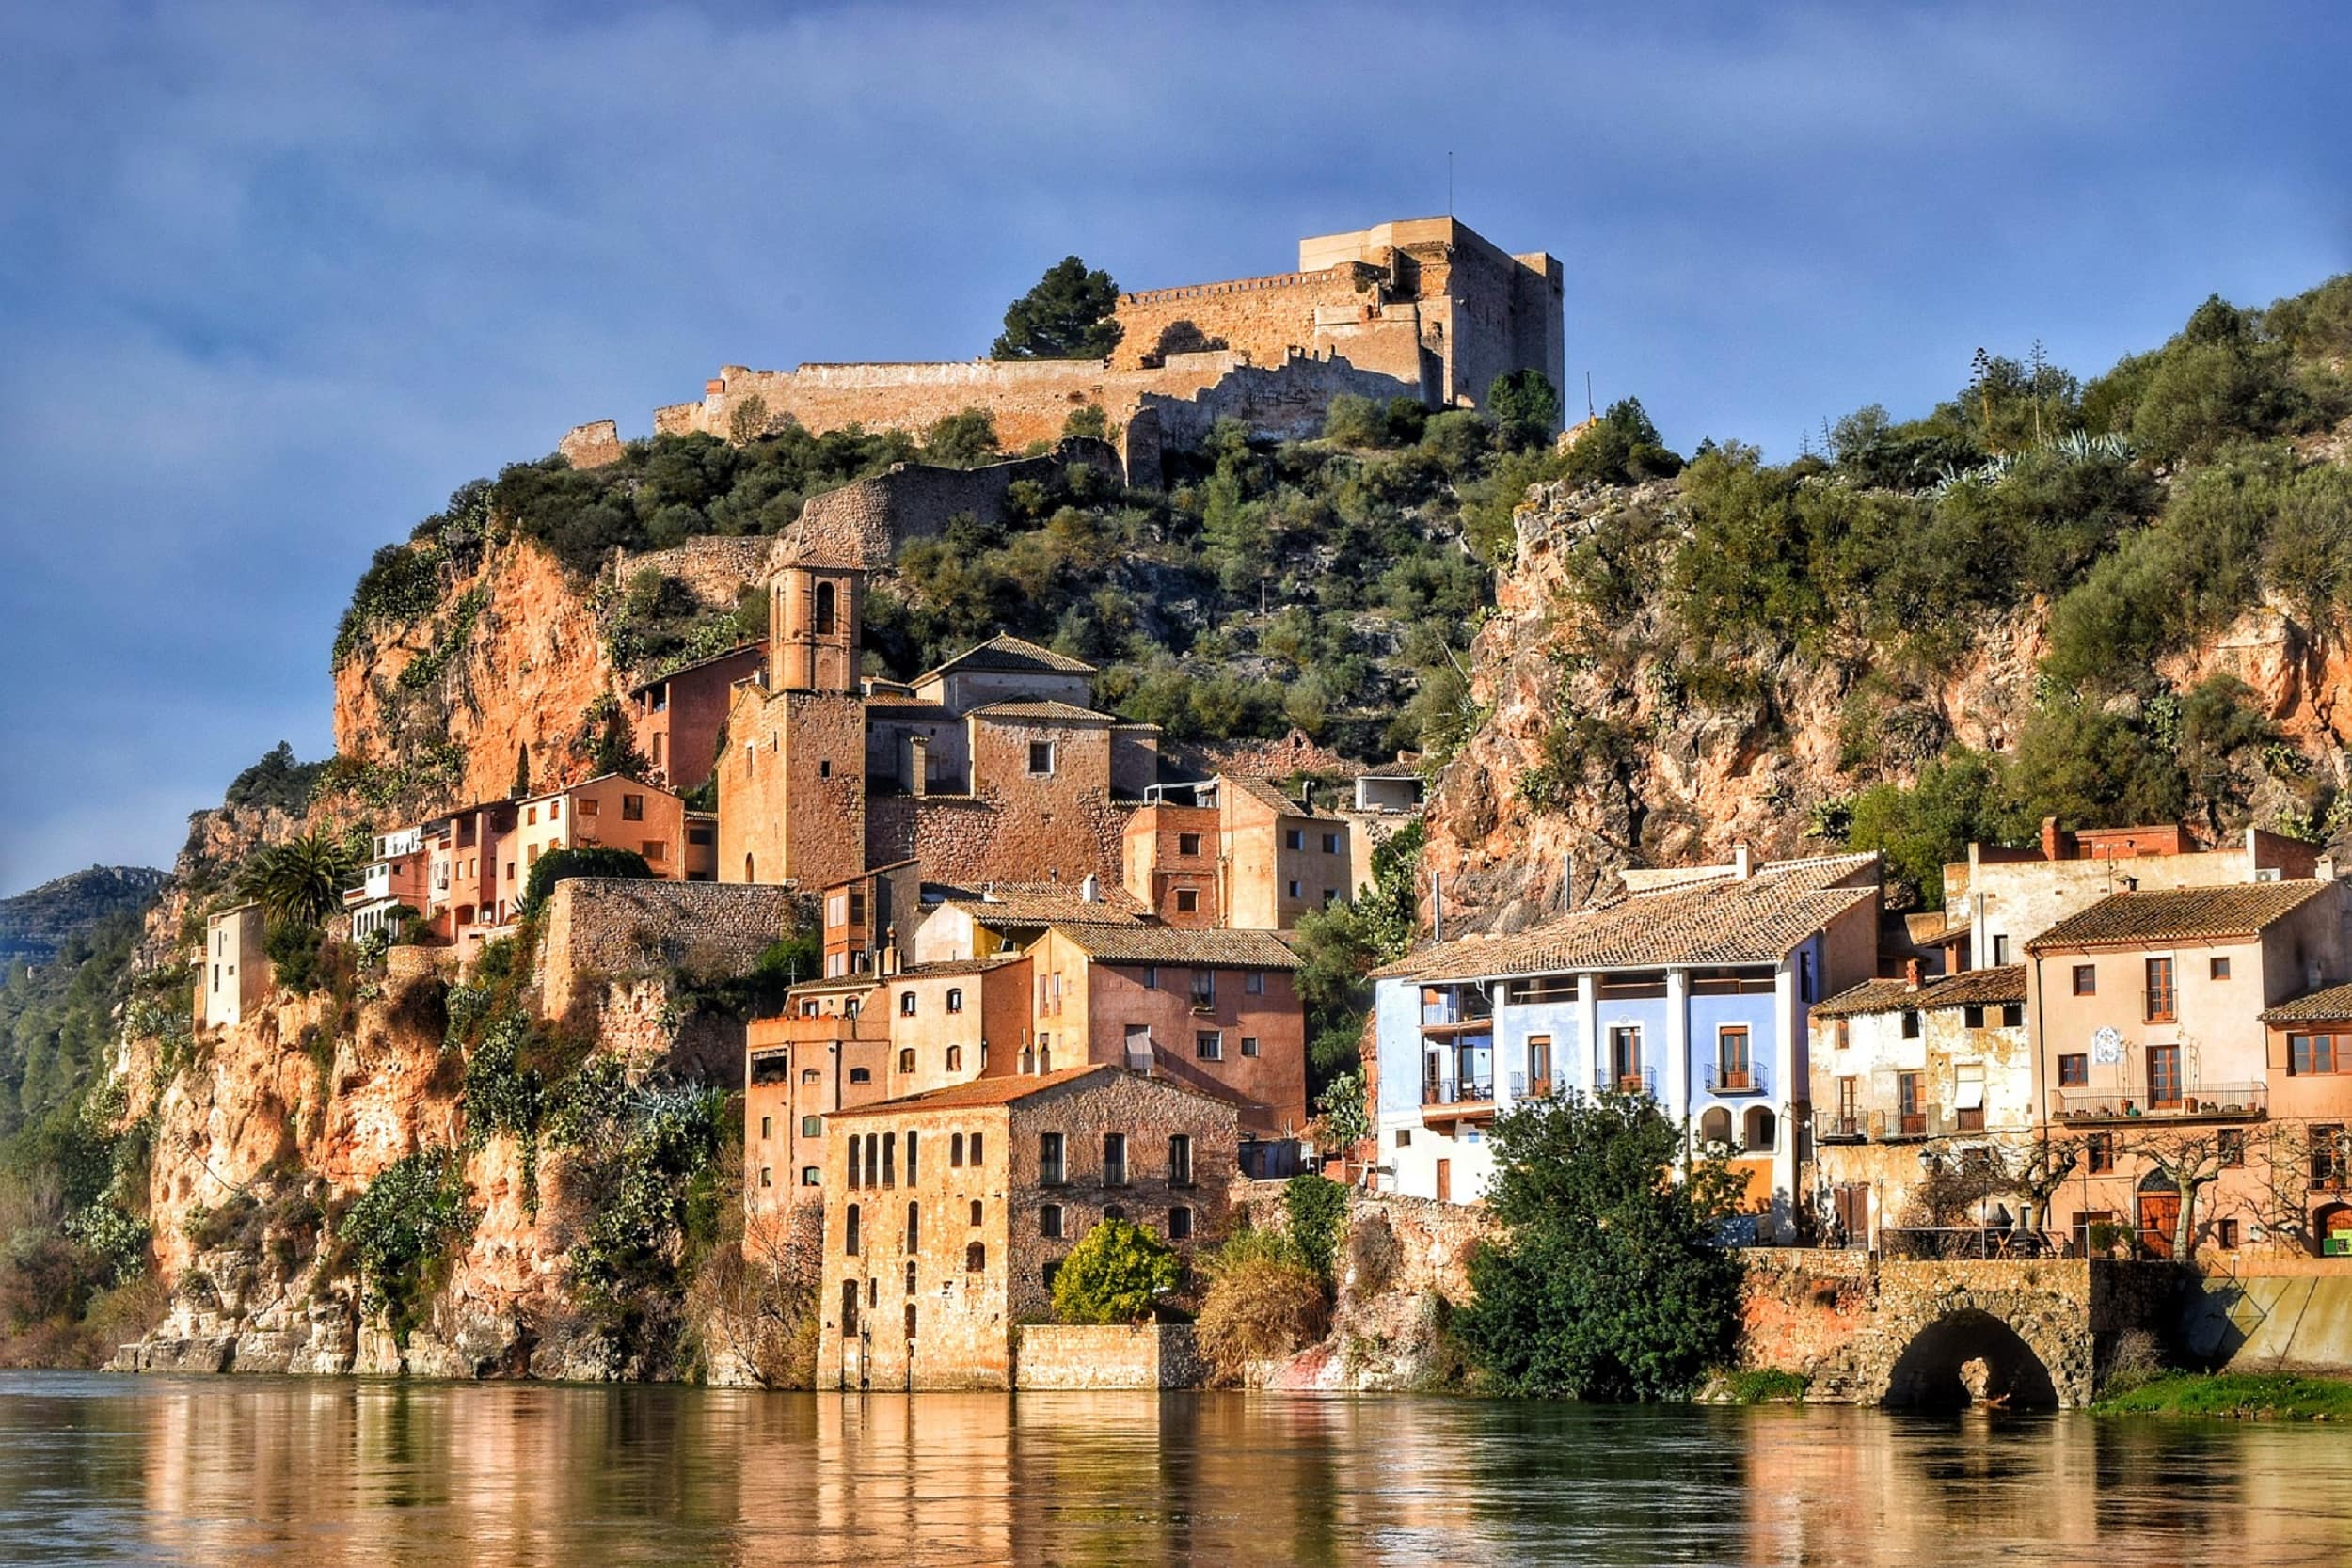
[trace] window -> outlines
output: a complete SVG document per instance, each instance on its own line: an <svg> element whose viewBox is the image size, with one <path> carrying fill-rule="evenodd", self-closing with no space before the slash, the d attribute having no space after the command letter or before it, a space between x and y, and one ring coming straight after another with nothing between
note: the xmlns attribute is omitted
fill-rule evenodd
<svg viewBox="0 0 2352 1568"><path fill-rule="evenodd" d="M916 994L911 988L899 992L898 1006L899 1016L912 1017L916 1015L917 1007Z"/></svg>
<svg viewBox="0 0 2352 1568"><path fill-rule="evenodd" d="M2179 1045L2151 1045L2147 1051L2148 1099L2152 1108L2177 1109L2183 1101L2182 1049Z"/></svg>
<svg viewBox="0 0 2352 1568"><path fill-rule="evenodd" d="M861 1212L859 1205L853 1203L847 1206L845 1212L845 1256L857 1256L860 1249L860 1231Z"/></svg>
<svg viewBox="0 0 2352 1568"><path fill-rule="evenodd" d="M1200 836L1197 832L1178 834L1178 855L1184 857L1198 857L1200 852Z"/></svg>
<svg viewBox="0 0 2352 1568"><path fill-rule="evenodd" d="M1058 1204L1044 1204L1039 1209L1039 1223L1041 1236L1047 1239L1059 1239L1064 1235L1063 1208Z"/></svg>
<svg viewBox="0 0 2352 1568"><path fill-rule="evenodd" d="M970 1135L968 1146L968 1157L970 1164L977 1166L982 1164L982 1155L983 1134L976 1132Z"/></svg>
<svg viewBox="0 0 2352 1568"><path fill-rule="evenodd" d="M959 1045L949 1045L946 1052L946 1069L951 1072L961 1070L962 1063L962 1047Z"/></svg>
<svg viewBox="0 0 2352 1568"><path fill-rule="evenodd" d="M863 1159L863 1140L853 1135L848 1141L847 1186L854 1190L865 1184Z"/></svg>
<svg viewBox="0 0 2352 1568"><path fill-rule="evenodd" d="M2021 1002L2002 1004L2000 1017L2001 1026L2007 1028L2023 1027L2025 1021L2025 1005Z"/></svg>
<svg viewBox="0 0 2352 1568"><path fill-rule="evenodd" d="M859 1306L858 1282L852 1278L843 1281L843 1297L840 1320L842 1336L846 1338L856 1338L858 1335L858 1319Z"/></svg>
<svg viewBox="0 0 2352 1568"><path fill-rule="evenodd" d="M821 1175L819 1167L813 1165L802 1167L801 1183L803 1187L817 1187L821 1185Z"/></svg>
<svg viewBox="0 0 2352 1568"><path fill-rule="evenodd" d="M1994 935L1993 939L1993 952L1992 962L1994 967L2006 966L2009 962L2010 943L2010 937L2004 933Z"/></svg>
<svg viewBox="0 0 2352 1568"><path fill-rule="evenodd" d="M563 800L559 798L548 802L548 821L553 822L561 820Z"/></svg>
<svg viewBox="0 0 2352 1568"><path fill-rule="evenodd" d="M1338 835L1333 832L1326 832L1321 835L1322 852L1327 855L1337 854L1339 850Z"/></svg>
<svg viewBox="0 0 2352 1568"><path fill-rule="evenodd" d="M1291 850L1299 850L1303 848L1303 832L1299 830L1295 829L1284 831L1284 848Z"/></svg>
<svg viewBox="0 0 2352 1568"><path fill-rule="evenodd" d="M821 582L817 585L815 596L814 631L820 635L832 634L835 630L836 611L836 588L832 582Z"/></svg>
<svg viewBox="0 0 2352 1568"><path fill-rule="evenodd" d="M904 1251L911 1254L919 1251L919 1204L911 1201L906 1208L906 1219ZM910 1262L910 1270L914 1266Z"/></svg>
<svg viewBox="0 0 2352 1568"><path fill-rule="evenodd" d="M2076 1053L2060 1054L2058 1058L2058 1081L2060 1087L2087 1087L2089 1060L2088 1053Z"/></svg>
<svg viewBox="0 0 2352 1568"><path fill-rule="evenodd" d="M2209 958L2209 979L2217 981L2226 980L2231 977L2231 958L2224 956L2216 956Z"/></svg>
<svg viewBox="0 0 2352 1568"><path fill-rule="evenodd" d="M949 1164L953 1167L961 1167L965 1163L965 1148L964 1135L959 1132L951 1136Z"/></svg>
<svg viewBox="0 0 2352 1568"><path fill-rule="evenodd" d="M526 825L535 825L538 820L538 808L534 805L526 807L525 819Z"/></svg>
<svg viewBox="0 0 2352 1568"><path fill-rule="evenodd" d="M624 821L642 821L644 817L644 797L641 795L624 793L622 800L622 816Z"/></svg>
<svg viewBox="0 0 2352 1568"><path fill-rule="evenodd" d="M1266 977L1264 972L1252 970L1247 973L1245 979L1245 993L1251 995L1264 995L1266 988Z"/></svg>
<svg viewBox="0 0 2352 1568"><path fill-rule="evenodd" d="M763 1115L760 1120L760 1136L763 1141L772 1138L772 1117Z"/></svg>
<svg viewBox="0 0 2352 1568"><path fill-rule="evenodd" d="M830 759L819 759L818 766L818 778L823 779L828 779L832 776Z"/></svg>
<svg viewBox="0 0 2352 1568"><path fill-rule="evenodd" d="M2144 998L2147 1022L2173 1022L2177 1016L2173 960L2170 957L2149 958L2145 962L2146 987Z"/></svg>
<svg viewBox="0 0 2352 1568"><path fill-rule="evenodd" d="M2090 1134L2086 1142L2086 1168L2089 1174L2103 1174L2112 1172L2114 1165L2114 1148L2112 1134L2105 1132Z"/></svg>
<svg viewBox="0 0 2352 1568"><path fill-rule="evenodd" d="M1818 1001L1813 955L1809 950L1799 953L1799 1000L1808 1006Z"/></svg>
<svg viewBox="0 0 2352 1568"><path fill-rule="evenodd" d="M1409 1147L1411 1143L1411 1132L1409 1129L1398 1129L1395 1135L1395 1146L1400 1148Z"/></svg>
<svg viewBox="0 0 2352 1568"><path fill-rule="evenodd" d="M1112 1132L1103 1135L1103 1180L1106 1186L1123 1186L1127 1184L1126 1140L1124 1133Z"/></svg>
<svg viewBox="0 0 2352 1568"><path fill-rule="evenodd" d="M1051 775L1055 769L1055 744L1049 741L1031 741L1028 746L1027 771L1033 775Z"/></svg>
<svg viewBox="0 0 2352 1568"><path fill-rule="evenodd" d="M963 992L961 988L950 988L946 994L946 1011L951 1014L961 1013L963 1009Z"/></svg>
<svg viewBox="0 0 2352 1568"><path fill-rule="evenodd" d="M2074 964L2072 968L2072 991L2075 996L2089 996L2096 993L2096 975L2094 964Z"/></svg>
<svg viewBox="0 0 2352 1568"><path fill-rule="evenodd" d="M1196 969L1191 974L1190 994L1192 1006L1196 1007L1208 1007L1215 1005L1215 975L1213 971L1206 969Z"/></svg>
<svg viewBox="0 0 2352 1568"><path fill-rule="evenodd" d="M1327 887L1322 890L1322 903L1327 908L1335 904L1338 899L1338 893L1336 889Z"/></svg>
<svg viewBox="0 0 2352 1568"><path fill-rule="evenodd" d="M1054 1289L1055 1283L1060 1268L1060 1259L1046 1262L1041 1271L1041 1279L1044 1291L1050 1296Z"/></svg>
<svg viewBox="0 0 2352 1568"><path fill-rule="evenodd" d="M1178 912L1192 913L1198 911L1199 896L1197 890L1189 889L1178 889L1174 895L1174 908Z"/></svg>
<svg viewBox="0 0 2352 1568"><path fill-rule="evenodd" d="M981 1225L984 1219L984 1209L982 1199L972 1199L969 1204L969 1224L976 1227Z"/></svg>
<svg viewBox="0 0 2352 1568"><path fill-rule="evenodd" d="M967 1273L977 1273L985 1270L985 1245L976 1241L967 1244L965 1251L965 1269Z"/></svg>
<svg viewBox="0 0 2352 1568"><path fill-rule="evenodd" d="M871 1081L870 1069L861 1067L850 1069L849 1080L851 1084L866 1084Z"/></svg>
<svg viewBox="0 0 2352 1568"><path fill-rule="evenodd" d="M1156 965L1149 965L1143 969L1141 978L1142 987L1146 990L1159 990L1159 973Z"/></svg>
<svg viewBox="0 0 2352 1568"><path fill-rule="evenodd" d="M1167 1236L1171 1241L1180 1241L1189 1239L1192 1233L1192 1212L1189 1206L1173 1206L1168 1210Z"/></svg>
<svg viewBox="0 0 2352 1568"><path fill-rule="evenodd" d="M1198 1059L1208 1061L1218 1061L1223 1059L1221 1031L1202 1031L1196 1034L1196 1054Z"/></svg>
<svg viewBox="0 0 2352 1568"><path fill-rule="evenodd" d="M917 1179L917 1162L918 1133L911 1129L906 1135L906 1180L910 1185L914 1185Z"/></svg>
<svg viewBox="0 0 2352 1568"><path fill-rule="evenodd" d="M1286 885L1286 895L1294 900L1301 896L1300 883L1295 879L1290 879Z"/></svg>
<svg viewBox="0 0 2352 1568"><path fill-rule="evenodd" d="M762 1189L771 1187L771 1167L761 1166L759 1172L758 1184Z"/></svg>
<svg viewBox="0 0 2352 1568"><path fill-rule="evenodd" d="M1921 1037L1922 1022L1922 1015L1918 1009L1904 1009L1901 1014L1900 1026L1900 1037L1906 1039L1915 1039Z"/></svg>
<svg viewBox="0 0 2352 1568"><path fill-rule="evenodd" d="M800 1081L803 1084L818 1084L821 1080L821 1075L819 1069L813 1068L803 1069Z"/></svg>
<svg viewBox="0 0 2352 1568"><path fill-rule="evenodd" d="M912 1074L915 1069L915 1052L913 1047L901 1048L898 1060L898 1070L902 1073Z"/></svg>
<svg viewBox="0 0 2352 1568"><path fill-rule="evenodd" d="M1906 1071L1896 1074L1899 1105L1899 1132L1905 1135L1920 1135L1926 1132L1926 1118L1923 1099L1923 1072Z"/></svg>
<svg viewBox="0 0 2352 1568"><path fill-rule="evenodd" d="M1243 1037L1241 1040L1240 1053L1244 1058L1254 1058L1261 1055L1259 1037Z"/></svg>
<svg viewBox="0 0 2352 1568"><path fill-rule="evenodd" d="M1968 1029L1981 1029L1984 1024L1984 1006L1979 1004L1971 1004L1963 1006L1963 1026Z"/></svg>
<svg viewBox="0 0 2352 1568"><path fill-rule="evenodd" d="M2344 1183L2346 1167L2343 1125L2314 1125L2310 1128L2310 1155L2309 1165L2312 1183L2316 1186L2337 1187Z"/></svg>
<svg viewBox="0 0 2352 1568"><path fill-rule="evenodd" d="M803 1117L801 1126L801 1136L807 1138L815 1138L821 1135L821 1127L820 1118L814 1115Z"/></svg>
<svg viewBox="0 0 2352 1568"><path fill-rule="evenodd" d="M1040 1182L1044 1185L1061 1185L1065 1181L1064 1135L1058 1132L1040 1133Z"/></svg>
<svg viewBox="0 0 2352 1568"><path fill-rule="evenodd" d="M897 1133L883 1133L881 1140L882 1159L882 1185L886 1188L896 1186L896 1173ZM872 1165L870 1140L869 1134L869 1172Z"/></svg>
<svg viewBox="0 0 2352 1568"><path fill-rule="evenodd" d="M2246 1163L2246 1133L2243 1128L2222 1128L2217 1132L2217 1148L2221 1165L2225 1168L2243 1168Z"/></svg>
<svg viewBox="0 0 2352 1568"><path fill-rule="evenodd" d="M1718 1033L1718 1068L1717 1089L1725 1091L1749 1089L1753 1086L1750 1051L1750 1030L1745 1026L1723 1026Z"/></svg>
<svg viewBox="0 0 2352 1568"><path fill-rule="evenodd" d="M691 827L687 830L686 840L689 845L694 847L709 847L715 845L716 835L714 829L704 827Z"/></svg>
<svg viewBox="0 0 2352 1568"><path fill-rule="evenodd" d="M1193 1181L1193 1156L1191 1136L1185 1134L1174 1134L1168 1138L1168 1181L1175 1186L1190 1186Z"/></svg>
<svg viewBox="0 0 2352 1568"><path fill-rule="evenodd" d="M911 1259L905 1263L904 1277L904 1292L912 1298L917 1291L917 1264ZM910 1339L914 1336L914 1307L911 1303L907 1307L907 1335Z"/></svg>
<svg viewBox="0 0 2352 1568"><path fill-rule="evenodd" d="M1117 1205L1106 1205L1104 1211L1103 1217L1104 1221L1123 1221L1127 1217L1123 1207Z"/></svg>
<svg viewBox="0 0 2352 1568"><path fill-rule="evenodd" d="M2292 1075L2332 1074L2338 1070L2336 1041L2331 1034L2291 1035L2289 1038L2289 1070Z"/></svg>
<svg viewBox="0 0 2352 1568"><path fill-rule="evenodd" d="M2224 1218L2215 1222L2214 1239L2217 1245L2225 1250L2235 1249L2240 1244L2239 1223L2235 1218Z"/></svg>

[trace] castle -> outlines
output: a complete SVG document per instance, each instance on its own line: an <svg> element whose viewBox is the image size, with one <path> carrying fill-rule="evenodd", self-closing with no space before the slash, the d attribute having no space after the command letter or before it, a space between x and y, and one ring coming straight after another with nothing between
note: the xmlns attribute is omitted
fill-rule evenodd
<svg viewBox="0 0 2352 1568"><path fill-rule="evenodd" d="M1192 445L1220 418L1237 419L1263 439L1315 436L1333 396L1410 397L1434 409L1475 406L1497 376L1531 368L1564 385L1563 266L1548 253L1511 256L1452 216L1396 221L1299 241L1296 271L1121 294L1115 314L1123 335L1107 359L803 364L789 372L724 366L698 400L656 409L656 433L745 439L788 418L818 433L851 424L918 432L968 407L988 409L1007 449L1059 438L1073 411L1094 405L1123 436L1131 470L1155 467L1156 444ZM621 451L612 420L577 427L559 448L580 467L612 461Z"/></svg>

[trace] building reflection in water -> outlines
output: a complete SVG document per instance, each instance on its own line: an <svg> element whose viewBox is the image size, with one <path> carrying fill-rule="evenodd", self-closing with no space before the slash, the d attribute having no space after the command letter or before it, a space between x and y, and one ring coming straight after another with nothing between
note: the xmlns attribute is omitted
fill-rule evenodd
<svg viewBox="0 0 2352 1568"><path fill-rule="evenodd" d="M818 1396L687 1389L0 1376L0 1523L9 1560L607 1565L1034 1562L1081 1564L1449 1562L1515 1560L1770 1564L2207 1563L2244 1568L2352 1560L2352 1446L2328 1429L2047 1418L1927 1419L1845 1409L1600 1408L1447 1400L1125 1394Z"/></svg>

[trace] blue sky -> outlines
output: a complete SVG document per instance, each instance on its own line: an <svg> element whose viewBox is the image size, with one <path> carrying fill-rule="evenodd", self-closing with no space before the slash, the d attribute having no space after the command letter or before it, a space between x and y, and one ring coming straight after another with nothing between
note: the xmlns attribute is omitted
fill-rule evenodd
<svg viewBox="0 0 2352 1568"><path fill-rule="evenodd" d="M2352 13L2333 7L1127 7L374 6L12 1L0 8L0 895L93 861L169 864L190 813L281 736L310 757L329 748L328 640L357 572L464 480L547 451L571 423L612 415L632 435L724 362L965 356L984 351L1008 300L1070 250L1137 288L1287 269L1297 236L1442 210L1450 149L1457 214L1509 249L1549 248L1565 261L1570 382L1642 397L1673 443L1737 436L1785 456L1821 420L1870 401L1915 413L1961 385L1976 346L2022 355L2034 338L2081 374L2161 341L2208 292L2261 303L2352 266L2352 144L2341 63L2352 55Z"/></svg>

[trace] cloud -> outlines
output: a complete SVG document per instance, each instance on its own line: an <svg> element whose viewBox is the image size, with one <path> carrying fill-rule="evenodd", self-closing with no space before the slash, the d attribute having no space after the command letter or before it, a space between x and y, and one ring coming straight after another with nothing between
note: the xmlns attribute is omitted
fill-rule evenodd
<svg viewBox="0 0 2352 1568"><path fill-rule="evenodd" d="M1673 440L1737 435L1784 453L1820 420L1868 401L1916 409L1956 387L1977 342L2017 353L2037 334L2080 372L2161 339L2208 290L2266 299L2345 264L2347 150L2330 111L2344 24L2320 11L2288 33L2183 11L2155 21L2047 8L1393 7L538 6L91 3L0 14L0 807L21 832L0 846L0 890L96 859L167 860L192 810L281 735L313 755L327 744L326 641L357 571L465 479L542 452L573 422L611 415L634 433L723 362L967 356L985 347L1005 300L1071 249L1139 287L1285 268L1297 235L1441 208L1451 150L1457 212L1510 248L1549 247L1567 263L1571 380L1643 397Z"/></svg>

